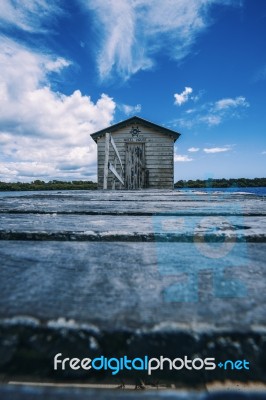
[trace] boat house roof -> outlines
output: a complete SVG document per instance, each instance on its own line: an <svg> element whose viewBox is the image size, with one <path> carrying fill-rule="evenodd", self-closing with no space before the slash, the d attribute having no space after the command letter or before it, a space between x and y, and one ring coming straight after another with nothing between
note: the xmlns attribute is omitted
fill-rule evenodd
<svg viewBox="0 0 266 400"><path fill-rule="evenodd" d="M101 136L107 132L111 133L120 129L124 128L133 124L140 124L147 127L164 134L175 137L174 138L174 142L175 141L179 138L180 134L180 133L149 121L144 119L137 116L134 116L130 118L122 121L120 121L120 122L103 129L93 133L91 136L96 143L97 139Z"/></svg>

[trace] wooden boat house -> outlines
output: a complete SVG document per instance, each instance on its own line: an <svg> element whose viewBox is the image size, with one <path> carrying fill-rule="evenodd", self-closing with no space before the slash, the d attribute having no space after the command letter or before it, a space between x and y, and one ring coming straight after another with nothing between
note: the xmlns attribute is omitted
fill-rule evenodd
<svg viewBox="0 0 266 400"><path fill-rule="evenodd" d="M148 188L169 189L173 189L174 179L174 144L180 135L179 133L136 116L135 116L94 133L90 135L97 144L98 156L98 189L127 189L132 190Z"/></svg>

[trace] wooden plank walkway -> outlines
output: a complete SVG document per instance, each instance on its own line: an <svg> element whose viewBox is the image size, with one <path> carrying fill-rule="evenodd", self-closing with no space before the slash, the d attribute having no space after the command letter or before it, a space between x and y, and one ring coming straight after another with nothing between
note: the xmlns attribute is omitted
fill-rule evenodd
<svg viewBox="0 0 266 400"><path fill-rule="evenodd" d="M7 400L58 400L56 399L65 400L133 400L137 399L150 400L222 400L265 400L265 394L260 391L241 392L237 391L230 392L226 391L219 391L215 393L197 393L194 391L187 392L183 391L178 392L167 390L150 390L137 392L125 390L121 391L117 390L113 390L70 388L46 387L19 386L15 385L9 385L1 386L0 384L0 395L2 399Z"/></svg>
<svg viewBox="0 0 266 400"><path fill-rule="evenodd" d="M132 400L138 399L151 400L223 400L264 400L265 397L264 393L256 391L244 392L235 391L231 392L226 391L222 391L214 393L197 393L194 391L187 392L183 391L178 392L166 390L154 390L137 392L124 390L125 391L114 390L67 388L38 387L10 385L1 386L0 384L0 395L2 399L7 400L58 400L56 399L65 400Z"/></svg>
<svg viewBox="0 0 266 400"><path fill-rule="evenodd" d="M21 376L32 379L79 380L108 380L106 375L80 374L75 371L56 374L52 367L53 356L59 352L79 357L102 354L108 357L126 355L135 357L163 355L172 358L182 356L215 357L218 362L228 358L249 360L253 371L225 371L218 368L208 373L181 371L177 374L161 371L156 376L159 380L185 386L195 386L215 380L266 381L265 352L266 346L265 291L266 219L265 198L241 193L208 193L199 191L155 191L110 191L34 193L27 195L0 195L0 256L1 260L0 279L0 373L4 381Z"/></svg>

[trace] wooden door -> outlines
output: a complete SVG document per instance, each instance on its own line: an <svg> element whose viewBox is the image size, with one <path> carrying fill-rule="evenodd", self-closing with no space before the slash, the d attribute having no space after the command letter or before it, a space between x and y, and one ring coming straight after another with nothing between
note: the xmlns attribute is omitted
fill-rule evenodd
<svg viewBox="0 0 266 400"><path fill-rule="evenodd" d="M126 143L125 171L125 188L133 190L136 189L140 189L145 187L145 143Z"/></svg>

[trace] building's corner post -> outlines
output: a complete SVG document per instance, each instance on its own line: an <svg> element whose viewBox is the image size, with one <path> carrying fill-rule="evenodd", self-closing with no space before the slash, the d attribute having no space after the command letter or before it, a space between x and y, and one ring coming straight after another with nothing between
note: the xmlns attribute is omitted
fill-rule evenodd
<svg viewBox="0 0 266 400"><path fill-rule="evenodd" d="M175 141L173 137L173 148L172 163L172 190L174 190L174 182L175 184L174 179L174 164L175 166L174 161L175 149L174 145L175 147Z"/></svg>
<svg viewBox="0 0 266 400"><path fill-rule="evenodd" d="M107 188L108 178L109 160L109 156L110 138L110 133L107 132L105 135L105 155L104 170L103 185L103 189L106 190Z"/></svg>

